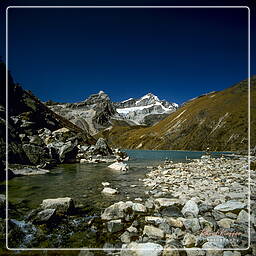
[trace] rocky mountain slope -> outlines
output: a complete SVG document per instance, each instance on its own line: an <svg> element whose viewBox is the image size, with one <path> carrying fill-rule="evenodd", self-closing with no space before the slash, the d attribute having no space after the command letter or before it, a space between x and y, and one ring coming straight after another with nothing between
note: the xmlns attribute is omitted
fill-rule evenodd
<svg viewBox="0 0 256 256"><path fill-rule="evenodd" d="M91 134L95 134L100 130L108 127L111 125L110 121L111 117L118 115L113 104L110 100L109 96L102 91L97 94L93 94L87 99L81 102L75 103L65 103L53 104L50 102L46 103L52 111L64 117L84 130Z"/></svg>
<svg viewBox="0 0 256 256"><path fill-rule="evenodd" d="M100 136L104 136L111 145L124 148L137 149L160 149L193 150L204 150L208 148L213 151L227 151L246 150L248 146L248 81L245 80L223 91L209 93L209 94L200 96L187 102L175 112L171 114L166 118L155 125L146 128L126 127L119 126L100 133ZM256 109L255 103L256 95L256 76L251 78L251 148L254 148L256 144L256 119L255 121Z"/></svg>
<svg viewBox="0 0 256 256"><path fill-rule="evenodd" d="M112 151L101 138L97 143L91 135L71 122L53 112L30 92L22 89L22 87L14 82L9 73L8 80L8 160L9 164L19 164L45 167L57 163L70 162L79 161L80 158L86 159L98 155L111 155ZM0 86L1 90L0 99L0 158L1 170L0 174L4 176L3 173L6 151L6 145L5 141L6 135L6 96L5 65L2 61L0 64Z"/></svg>
<svg viewBox="0 0 256 256"><path fill-rule="evenodd" d="M131 98L127 100L123 101L119 103L115 103L116 109L119 114L126 119L131 120L138 124L152 125L168 116L171 113L175 111L179 106L175 103L171 103L165 100L159 100L159 98L151 93L149 93L138 99Z"/></svg>

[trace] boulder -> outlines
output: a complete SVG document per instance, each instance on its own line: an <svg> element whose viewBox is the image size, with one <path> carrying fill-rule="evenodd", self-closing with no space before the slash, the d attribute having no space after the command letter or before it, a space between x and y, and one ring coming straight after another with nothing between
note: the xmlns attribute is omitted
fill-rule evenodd
<svg viewBox="0 0 256 256"><path fill-rule="evenodd" d="M109 168L119 171L128 171L129 167L126 163L120 162L116 162L108 166Z"/></svg>
<svg viewBox="0 0 256 256"><path fill-rule="evenodd" d="M249 217L248 213L244 210L241 210L237 217L237 222L242 223L248 223L249 221Z"/></svg>
<svg viewBox="0 0 256 256"><path fill-rule="evenodd" d="M39 212L36 216L33 221L34 224L40 224L49 223L53 221L55 219L56 215L56 209L54 209L48 208L50 209L46 209Z"/></svg>
<svg viewBox="0 0 256 256"><path fill-rule="evenodd" d="M173 227L180 228L182 228L184 226L182 220L184 219L182 218L177 218L167 217L169 218L164 218L166 219L168 224Z"/></svg>
<svg viewBox="0 0 256 256"><path fill-rule="evenodd" d="M160 256L163 250L163 247L159 244L149 242L147 243L139 243L133 242L127 245L123 245L122 248L120 255L121 256Z"/></svg>
<svg viewBox="0 0 256 256"><path fill-rule="evenodd" d="M52 132L52 135L56 141L60 141L65 142L67 139L72 137L73 136L74 136L73 132L71 132L68 128L62 127L64 128L61 128Z"/></svg>
<svg viewBox="0 0 256 256"><path fill-rule="evenodd" d="M119 220L112 220L107 222L107 228L110 233L114 233L122 230L124 225L123 224L121 221L121 219L117 219Z"/></svg>
<svg viewBox="0 0 256 256"><path fill-rule="evenodd" d="M201 228L199 221L197 218L193 218L189 219L184 219L183 222L184 225L187 230L191 230L192 232L196 232L200 230Z"/></svg>
<svg viewBox="0 0 256 256"><path fill-rule="evenodd" d="M142 204L140 203L133 203L132 206L132 210L136 213L146 213L147 211L146 207Z"/></svg>
<svg viewBox="0 0 256 256"><path fill-rule="evenodd" d="M43 201L41 205L42 209L57 209L55 210L59 213L64 213L64 214L72 212L75 208L74 203L72 199L68 197L63 198L47 199L43 200Z"/></svg>
<svg viewBox="0 0 256 256"><path fill-rule="evenodd" d="M143 235L147 235L149 238L156 239L163 239L165 235L163 230L160 229L150 225L146 225L144 226Z"/></svg>
<svg viewBox="0 0 256 256"><path fill-rule="evenodd" d="M114 195L119 193L116 189L112 189L112 188L105 187L102 191L102 193L110 195Z"/></svg>
<svg viewBox="0 0 256 256"><path fill-rule="evenodd" d="M190 248L195 246L196 242L196 236L192 234L188 233L187 232L182 241L183 246L187 248Z"/></svg>
<svg viewBox="0 0 256 256"><path fill-rule="evenodd" d="M95 154L99 154L103 156L111 155L113 153L109 146L108 146L106 142L103 138L99 138L96 143L95 146L93 153Z"/></svg>
<svg viewBox="0 0 256 256"><path fill-rule="evenodd" d="M24 144L23 143L22 148L25 153L31 164L36 165L43 163L46 159L49 159L49 155L48 150L43 148L43 147L36 145L28 144Z"/></svg>
<svg viewBox="0 0 256 256"><path fill-rule="evenodd" d="M197 217L198 213L199 213L199 209L197 203L195 201L191 200L190 200L188 201L187 201L185 205L182 209L182 211L181 211L184 216L187 217L191 215L195 217Z"/></svg>
<svg viewBox="0 0 256 256"><path fill-rule="evenodd" d="M76 144L78 144L70 141L67 141L59 150L59 159L62 164L65 161L71 161L75 159L76 158L77 150Z"/></svg>
<svg viewBox="0 0 256 256"><path fill-rule="evenodd" d="M131 201L125 202L120 201L120 202L114 204L105 209L102 215L101 214L101 219L104 220L111 220L116 219L125 218L126 213L130 210L131 211L132 211L132 207L133 203Z"/></svg>
<svg viewBox="0 0 256 256"><path fill-rule="evenodd" d="M217 205L214 209L215 210L222 212L238 212L243 209L246 208L246 204L244 203L238 202L240 201L231 200L229 201L228 201L222 204Z"/></svg>

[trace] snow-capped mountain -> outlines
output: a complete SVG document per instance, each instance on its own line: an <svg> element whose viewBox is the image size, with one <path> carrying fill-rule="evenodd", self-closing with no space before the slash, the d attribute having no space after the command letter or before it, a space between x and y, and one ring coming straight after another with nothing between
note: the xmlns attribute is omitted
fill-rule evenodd
<svg viewBox="0 0 256 256"><path fill-rule="evenodd" d="M156 96L151 93L149 93L138 99L131 98L115 104L116 110L121 116L125 118L133 121L139 124L144 124L151 125L164 118L169 114L173 112L178 108L178 104L169 102L165 100L161 100Z"/></svg>

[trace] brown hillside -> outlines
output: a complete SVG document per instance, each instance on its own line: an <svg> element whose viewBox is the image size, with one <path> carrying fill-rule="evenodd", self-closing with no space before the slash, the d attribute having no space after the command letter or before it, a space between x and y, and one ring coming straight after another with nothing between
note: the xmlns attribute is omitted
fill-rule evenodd
<svg viewBox="0 0 256 256"><path fill-rule="evenodd" d="M103 131L99 136L103 136L114 146L132 149L162 149L185 150L204 150L208 147L213 151L229 151L246 150L248 146L248 81L245 80L225 90L204 95L190 101L185 104L175 112L171 114L166 118L153 126L145 128L139 127L135 128L129 127L114 127L110 130ZM255 118L256 110L255 104L256 94L256 76L251 78L251 143L252 149L256 144L256 138L255 134L256 128L256 122Z"/></svg>

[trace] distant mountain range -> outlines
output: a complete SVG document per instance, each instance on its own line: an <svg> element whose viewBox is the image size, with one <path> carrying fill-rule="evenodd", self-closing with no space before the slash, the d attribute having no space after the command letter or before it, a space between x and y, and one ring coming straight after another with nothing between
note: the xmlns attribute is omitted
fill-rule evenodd
<svg viewBox="0 0 256 256"><path fill-rule="evenodd" d="M49 100L46 104L51 110L67 119L88 132L93 135L104 129L119 125L126 126L145 125L147 126L152 125L168 116L172 112L178 108L178 105L164 100L159 100L158 97L150 93L138 99L130 99L119 102L113 103L105 92L101 91L99 93L91 95L89 98L77 103L55 103Z"/></svg>
<svg viewBox="0 0 256 256"><path fill-rule="evenodd" d="M104 136L112 146L131 149L160 149L183 150L205 150L208 148L213 151L228 151L247 150L248 144L248 80L245 80L223 91L209 93L188 101L167 117L154 125L147 127L138 127L116 126L110 129L103 131L96 136ZM255 103L256 95L256 76L251 78L251 138L251 148L255 148L256 144L256 107Z"/></svg>

